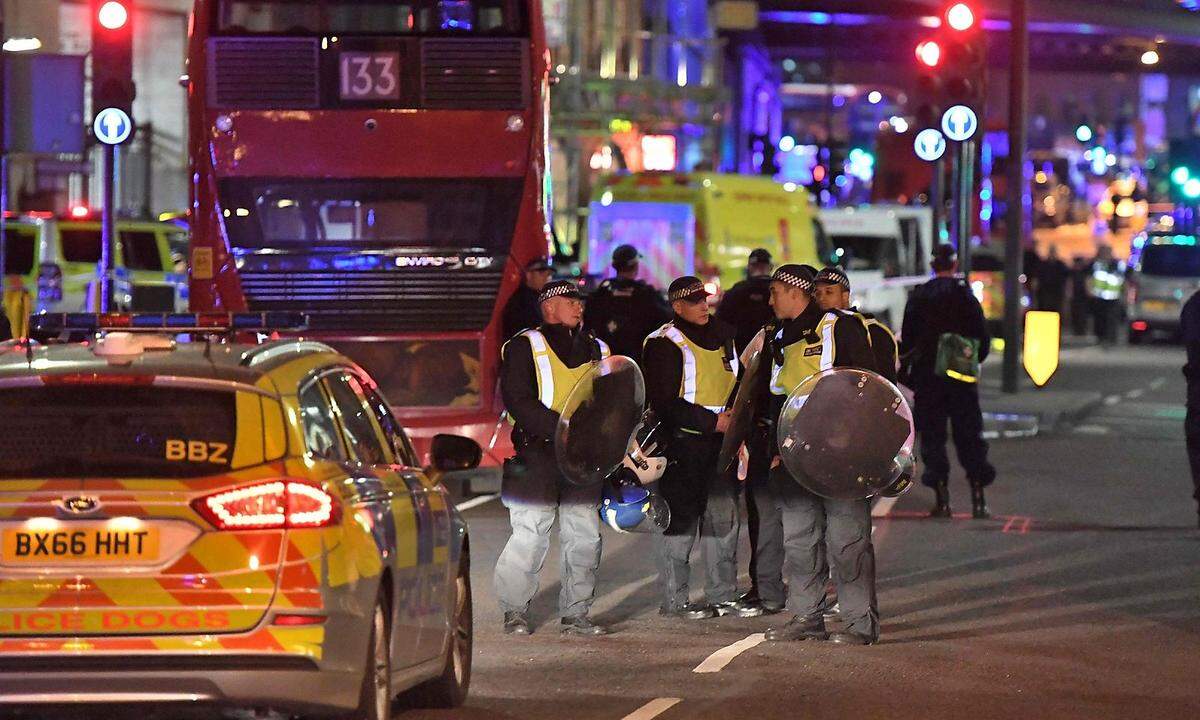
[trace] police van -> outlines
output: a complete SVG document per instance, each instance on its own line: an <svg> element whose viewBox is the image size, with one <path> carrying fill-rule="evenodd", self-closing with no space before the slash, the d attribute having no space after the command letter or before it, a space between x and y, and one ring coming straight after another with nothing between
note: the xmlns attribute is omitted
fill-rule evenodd
<svg viewBox="0 0 1200 720"><path fill-rule="evenodd" d="M860 309L873 313L883 322L898 332L908 296L912 288L927 281L930 273L929 260L933 245L932 211L926 207L873 205L867 206L821 209L819 218L826 234L836 263L845 268L852 285L853 300Z"/></svg>
<svg viewBox="0 0 1200 720"><path fill-rule="evenodd" d="M95 309L97 265L101 255L101 224L99 218L85 212L74 212L68 216L62 217L47 213L28 213L14 216L6 222L7 251L5 272L12 290L16 276L30 294L33 312L75 312ZM119 310L155 312L186 311L188 300L188 277L182 261L186 256L187 233L172 224L149 221L119 220L116 224L116 238L114 250L114 305Z"/></svg>

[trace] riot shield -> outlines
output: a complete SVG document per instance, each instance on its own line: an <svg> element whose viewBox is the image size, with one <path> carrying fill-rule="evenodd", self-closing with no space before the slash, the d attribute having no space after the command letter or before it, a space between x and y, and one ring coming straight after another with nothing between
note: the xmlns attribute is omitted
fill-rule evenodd
<svg viewBox="0 0 1200 720"><path fill-rule="evenodd" d="M621 464L628 450L630 441L641 420L645 401L645 387L642 373L633 360L624 356L612 356L599 362L580 379L572 390L561 414L555 437L556 456L561 470L568 481L580 485L592 485L598 483Z"/></svg>
<svg viewBox="0 0 1200 720"><path fill-rule="evenodd" d="M763 361L763 353L757 349L746 362L736 394L728 407L731 412L731 421L724 435L717 465L718 472L725 473L735 461L739 449L747 437L754 424L759 400L765 388L763 373L767 371L768 364Z"/></svg>
<svg viewBox="0 0 1200 720"><path fill-rule="evenodd" d="M893 484L906 473L911 477L912 448L915 438L911 409L896 386L873 372L850 368L838 368L811 375L789 395L778 422L778 440L783 463L794 479L809 490L821 496L838 499L868 498L886 491L900 489Z"/></svg>

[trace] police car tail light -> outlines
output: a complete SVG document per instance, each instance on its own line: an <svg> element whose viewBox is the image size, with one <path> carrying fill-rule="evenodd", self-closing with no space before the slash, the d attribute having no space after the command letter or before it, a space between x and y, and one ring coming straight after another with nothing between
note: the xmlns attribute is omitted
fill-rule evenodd
<svg viewBox="0 0 1200 720"><path fill-rule="evenodd" d="M339 516L337 499L321 488L304 482L290 480L280 480L228 490L195 500L192 505L197 512L219 530L318 528L336 524Z"/></svg>

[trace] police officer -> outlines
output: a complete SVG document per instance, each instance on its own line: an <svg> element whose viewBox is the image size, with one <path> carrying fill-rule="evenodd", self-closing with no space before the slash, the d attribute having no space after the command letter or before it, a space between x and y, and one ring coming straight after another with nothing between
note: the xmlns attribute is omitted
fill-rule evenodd
<svg viewBox="0 0 1200 720"><path fill-rule="evenodd" d="M1194 496L1198 504L1198 520L1200 520L1200 291L1197 291L1185 304L1181 314L1181 334L1187 353L1187 363L1183 370L1187 383L1187 398L1185 424L1185 437L1195 491Z"/></svg>
<svg viewBox="0 0 1200 720"><path fill-rule="evenodd" d="M503 632L527 636L531 631L528 615L529 604L538 589L538 576L550 545L550 532L557 511L562 552L560 606L562 633L589 636L606 634L608 630L588 620L601 552L599 508L601 487L581 487L567 482L560 471L553 442L559 416L575 383L608 351L606 346L581 329L582 299L575 284L564 281L547 282L539 295L542 324L511 339L502 350L501 390L507 409L515 421L513 436L519 461L506 463L501 500L509 510L512 533L495 566L494 580L499 603L504 613Z"/></svg>
<svg viewBox="0 0 1200 720"><path fill-rule="evenodd" d="M553 270L547 257L542 256L533 259L525 265L522 285L515 291L506 304L503 315L503 330L505 339L511 338L518 332L525 329L537 327L541 322L538 299L541 291L550 280L553 274Z"/></svg>
<svg viewBox="0 0 1200 720"><path fill-rule="evenodd" d="M769 484L769 457L765 428L756 425L747 435L746 444L749 455L745 481L747 520L751 550L749 563L750 591L741 597L744 602L760 605L766 613L781 612L784 606L785 588L782 578L783 549L782 528L777 504ZM770 286L773 263L770 252L759 247L749 254L747 269L747 278L737 283L724 294L715 316L734 326L736 346L743 361L748 361L750 354L747 349L756 335L775 318L770 306Z"/></svg>
<svg viewBox="0 0 1200 720"><path fill-rule="evenodd" d="M638 279L640 254L632 245L620 245L612 253L612 264L617 277L606 280L589 296L584 317L584 326L598 338L608 343L614 353L640 360L643 342L649 333L670 319L670 312L657 289Z"/></svg>
<svg viewBox="0 0 1200 720"><path fill-rule="evenodd" d="M723 295L715 316L735 327L736 333L736 346L739 353L743 352L756 333L774 318L769 303L769 293L770 279L773 266L771 254L767 250L760 248L752 251L749 256L746 279L735 284Z"/></svg>
<svg viewBox="0 0 1200 720"><path fill-rule="evenodd" d="M842 310L854 315L863 323L867 330L875 362L875 371L893 383L897 382L898 356L898 347L893 332L872 314L861 311L856 307L851 307L851 292L849 278L840 267L827 267L816 274L814 281L814 299L823 311Z"/></svg>
<svg viewBox="0 0 1200 720"><path fill-rule="evenodd" d="M1126 270L1125 263L1113 257L1112 248L1108 245L1100 245L1097 251L1097 255L1092 261L1087 282L1095 332L1098 342L1106 346L1115 342L1120 306L1120 300L1124 293L1124 283Z"/></svg>
<svg viewBox="0 0 1200 720"><path fill-rule="evenodd" d="M950 466L946 448L948 419L952 427L957 455L971 485L973 514L976 519L989 517L983 489L995 480L996 471L987 458L988 445L982 438L982 417L976 384L935 374L939 342L944 334L951 333L979 341L979 362L987 358L990 341L981 305L962 278L956 277L957 257L953 246L943 244L936 249L931 263L937 277L913 290L906 306L901 335L900 354L905 366L905 382L915 391L914 420L920 442L921 455L925 466L922 482L935 490L936 500L931 517L950 517L948 482Z"/></svg>
<svg viewBox="0 0 1200 720"><path fill-rule="evenodd" d="M650 403L668 433L667 454L670 462L658 489L672 511L671 525L657 540L657 559L663 596L659 614L690 619L700 619L730 614L751 617L763 614L760 608L738 601L736 552L740 527L737 504L738 483L732 472L718 472L717 459L730 414L725 408L736 383L739 364L735 351L733 327L709 315L708 295L700 278L685 276L672 281L667 294L674 312L673 319L651 334L645 342L643 366ZM706 569L706 603L689 604L689 556L699 531Z"/></svg>
<svg viewBox="0 0 1200 720"><path fill-rule="evenodd" d="M827 639L843 644L872 644L878 639L879 629L869 500L834 500L813 494L792 478L780 459L775 432L770 437L772 454L771 479L781 507L785 548L785 572L788 582L787 608L794 616L787 624L768 629L766 639L772 641ZM791 264L778 267L771 278L771 305L780 324L773 337L767 337L765 347L772 360L770 387L771 418L778 418L789 393L811 374L836 367L859 367L872 370L874 361L865 326L854 316L839 310L823 311L812 299L814 275L807 269ZM827 634L823 614L826 601L826 561L836 584L844 631Z"/></svg>

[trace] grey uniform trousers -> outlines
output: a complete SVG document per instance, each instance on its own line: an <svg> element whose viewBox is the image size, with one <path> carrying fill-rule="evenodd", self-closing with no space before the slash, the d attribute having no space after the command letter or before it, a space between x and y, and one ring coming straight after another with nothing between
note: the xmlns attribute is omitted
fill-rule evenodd
<svg viewBox="0 0 1200 720"><path fill-rule="evenodd" d="M871 534L870 500L835 500L813 494L794 480L781 464L770 472L782 514L785 553L784 574L788 584L787 610L802 618L820 614L825 606L827 576L836 583L841 615L847 630L875 639L879 636L879 618L875 578L875 560Z"/></svg>
<svg viewBox="0 0 1200 720"><path fill-rule="evenodd" d="M745 484L748 523L751 552L749 571L752 589L762 601L781 604L786 602L786 589L782 574L784 559L783 530L780 507L775 495L770 476L770 454L765 437L748 441L749 459Z"/></svg>
<svg viewBox="0 0 1200 720"><path fill-rule="evenodd" d="M494 584L501 609L506 612L526 612L539 586L539 575L550 547L550 532L557 515L561 550L561 585L559 608L562 617L586 616L594 599L596 579L602 548L599 513L600 486L580 487L567 483L558 470L552 448L532 446L522 454L526 464L526 472L542 481L537 492L520 492L508 490L530 486L529 482L505 480L501 498L509 511L512 533L497 561L494 573Z"/></svg>
<svg viewBox="0 0 1200 720"><path fill-rule="evenodd" d="M656 556L659 573L663 608L678 608L689 602L690 572L689 558L698 534L706 572L705 598L708 603L720 603L737 599L737 564L736 555L740 523L737 506L738 492L737 481L731 472L720 474L715 472L720 446L720 436L690 436L678 434L669 441L668 454L673 461L660 481L659 492L671 508L672 520L668 531L656 537Z"/></svg>

